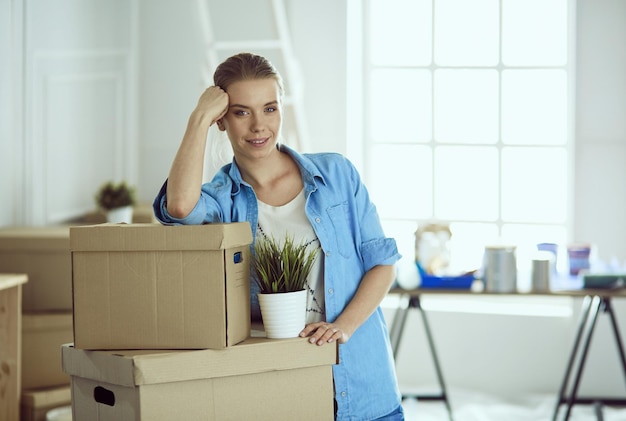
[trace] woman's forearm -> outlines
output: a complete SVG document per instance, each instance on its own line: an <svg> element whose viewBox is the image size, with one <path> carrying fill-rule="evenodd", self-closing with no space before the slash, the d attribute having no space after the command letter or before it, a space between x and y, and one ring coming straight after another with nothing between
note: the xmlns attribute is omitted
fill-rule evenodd
<svg viewBox="0 0 626 421"><path fill-rule="evenodd" d="M395 270L393 265L380 265L373 268L365 274L355 295L343 311L333 323L341 327L345 336L341 341L347 341L352 334L367 320L380 304L388 292L395 278Z"/></svg>
<svg viewBox="0 0 626 421"><path fill-rule="evenodd" d="M167 189L167 210L170 215L178 218L182 218L188 215L197 203L200 193L203 177L204 154L206 147L206 138L210 122L204 121L203 116L197 116L195 112L189 119L183 139L176 155L169 173Z"/></svg>
<svg viewBox="0 0 626 421"><path fill-rule="evenodd" d="M194 208L199 198L203 179L204 156L206 147L206 141L209 127L226 114L228 107L228 95L220 87L212 86L205 90L199 99L197 106L190 116L184 136L169 173L167 189L167 210L170 215L177 218L186 217Z"/></svg>

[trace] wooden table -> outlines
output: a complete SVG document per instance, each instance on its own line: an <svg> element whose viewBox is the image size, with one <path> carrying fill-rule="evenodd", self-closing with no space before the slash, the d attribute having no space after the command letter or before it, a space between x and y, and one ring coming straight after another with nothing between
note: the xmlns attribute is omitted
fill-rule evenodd
<svg viewBox="0 0 626 421"><path fill-rule="evenodd" d="M0 414L0 420L13 421L19 421L19 408L21 389L20 379L21 365L21 324L22 284L26 283L28 279L27 274L0 274L0 393Z"/></svg>
<svg viewBox="0 0 626 421"><path fill-rule="evenodd" d="M422 319L441 392L439 395L411 396L419 399L428 400L442 400L446 406L451 421L453 416L449 402L445 383L426 313L421 305L420 299L422 295L433 294L475 296L528 296L579 297L583 298L579 322L574 341L564 376L562 380L553 415L553 421L557 419L561 405L567 405L564 420L568 420L574 404L595 404L598 420L602 419L602 404L621 406L626 406L626 399L596 398L586 398L578 396L578 389L598 316L602 312L609 317L624 375L626 381L626 360L624 348L611 302L612 298L626 298L626 289L592 289L558 290L542 292L519 292L509 293L475 292L468 289L413 289L413 290L395 289L391 290L389 294L399 294L404 298L395 313L390 329L390 336L393 352L395 357L403 335L407 314L411 307L421 311ZM574 374L574 382L568 394L571 375ZM580 350L578 366L574 366Z"/></svg>

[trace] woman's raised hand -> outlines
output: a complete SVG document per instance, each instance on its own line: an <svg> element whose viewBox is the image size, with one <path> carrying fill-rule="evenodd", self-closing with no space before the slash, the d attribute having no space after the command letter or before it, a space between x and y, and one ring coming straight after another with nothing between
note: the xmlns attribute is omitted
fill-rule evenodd
<svg viewBox="0 0 626 421"><path fill-rule="evenodd" d="M224 116L228 110L229 98L227 93L218 86L210 86L203 92L198 101L195 112L210 118L210 125L212 125Z"/></svg>

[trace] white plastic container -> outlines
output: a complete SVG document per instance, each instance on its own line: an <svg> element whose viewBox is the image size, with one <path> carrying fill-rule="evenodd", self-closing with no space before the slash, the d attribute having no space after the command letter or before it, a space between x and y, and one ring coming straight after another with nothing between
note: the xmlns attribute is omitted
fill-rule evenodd
<svg viewBox="0 0 626 421"><path fill-rule="evenodd" d="M71 406L65 406L57 408L51 410L46 413L46 421L72 421L72 410Z"/></svg>

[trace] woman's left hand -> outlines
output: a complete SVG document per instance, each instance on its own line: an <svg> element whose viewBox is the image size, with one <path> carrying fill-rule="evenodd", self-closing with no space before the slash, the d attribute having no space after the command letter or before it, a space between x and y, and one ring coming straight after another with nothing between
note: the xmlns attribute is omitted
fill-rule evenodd
<svg viewBox="0 0 626 421"><path fill-rule="evenodd" d="M341 344L346 343L349 339L350 335L339 325L335 323L321 322L317 322L306 325L299 336L304 337L310 336L309 341L311 343L319 346L336 341Z"/></svg>

